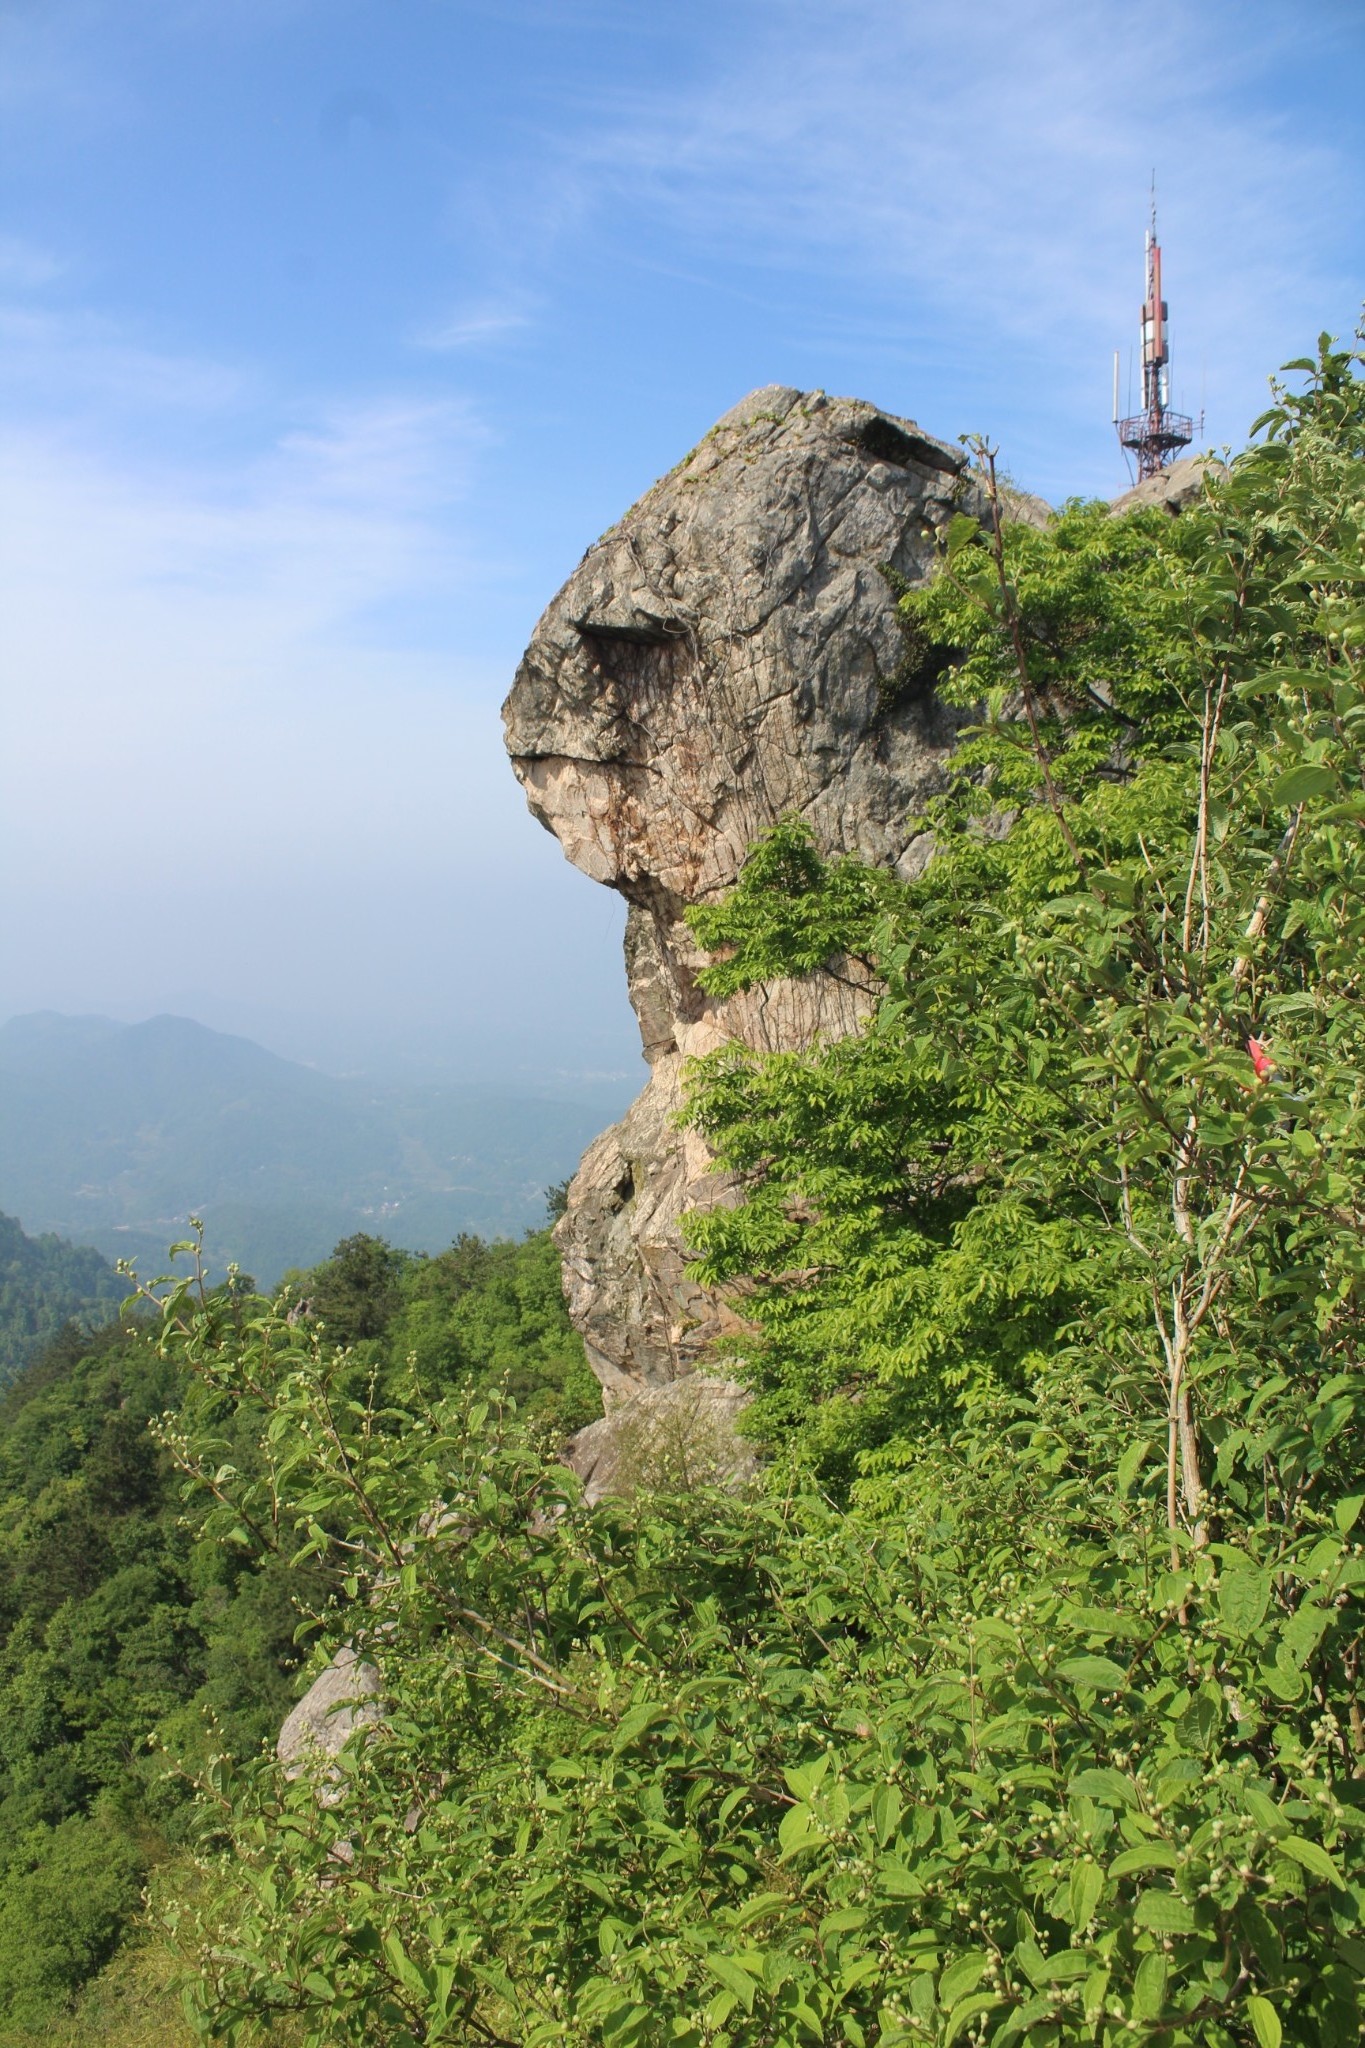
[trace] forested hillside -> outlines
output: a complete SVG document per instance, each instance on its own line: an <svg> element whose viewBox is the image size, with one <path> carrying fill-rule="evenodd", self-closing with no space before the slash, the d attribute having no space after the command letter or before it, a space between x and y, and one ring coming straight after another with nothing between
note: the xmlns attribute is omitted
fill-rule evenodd
<svg viewBox="0 0 1365 2048"><path fill-rule="evenodd" d="M202 1944L192 2000L207 2037L309 2043L677 2044L1150 2043L1344 2048L1360 2039L1365 1945L1365 1701L1361 1700L1365 1078L1363 385L1325 339L1224 482L1179 520L1073 505L1046 531L1001 522L991 449L975 448L992 515L951 525L937 581L902 600L911 665L979 719L927 816L937 857L915 882L820 857L796 822L759 845L732 900L693 917L717 991L860 959L883 990L867 1030L799 1055L720 1050L695 1070L691 1114L736 1176L737 1202L693 1219L698 1256L751 1322L727 1363L749 1377L767 1477L749 1493L635 1491L587 1513L545 1445L497 1404L336 1360L314 1324L181 1285L159 1297L160 1345L207 1405L167 1446L214 1504L207 1529L278 1557L288 1529L346 1604L329 1627L378 1666L387 1708L323 1783L254 1764L216 1773L203 1801ZM263 1422L261 1464L235 1470L230 1446Z"/></svg>
<svg viewBox="0 0 1365 2048"><path fill-rule="evenodd" d="M128 1284L102 1255L90 1247L69 1244L50 1234L35 1238L27 1235L15 1218L0 1213L0 1392L68 1321L89 1325L102 1321L128 1293Z"/></svg>
<svg viewBox="0 0 1365 2048"><path fill-rule="evenodd" d="M367 1230L393 1236L415 1249L438 1250L462 1231L516 1234L539 1221L542 1188L571 1170L585 1144L626 1093L626 1084L584 1084L576 1091L405 1084L339 1078L276 1056L250 1041L171 1016L125 1026L102 1018L40 1013L0 1025L0 1200L32 1229L53 1230L150 1269L196 1213L209 1223L220 1274L231 1260L272 1288L286 1266L314 1263L345 1235Z"/></svg>
<svg viewBox="0 0 1365 2048"><path fill-rule="evenodd" d="M288 1529L269 1557L204 1531L201 1506L185 1514L181 1480L149 1427L216 1428L225 1404L202 1394L144 1324L110 1324L92 1336L69 1324L0 1401L0 2041L45 2028L117 1948L137 1912L146 1876L199 1836L190 1776L217 1754L243 1761L270 1747L294 1699L314 1628L296 1634L310 1605L326 1601L330 1583L294 1556L303 1540ZM527 1416L560 1433L592 1414L595 1388L564 1313L555 1257L544 1233L519 1243L464 1239L432 1260L397 1251L377 1238L353 1237L317 1270L293 1276L295 1313L343 1352L348 1382L398 1386L412 1353L431 1387L448 1397L514 1393ZM259 1470L261 1413L246 1403L231 1421L231 1454L242 1474ZM242 1309L229 1293L217 1296L223 1315L238 1322Z"/></svg>

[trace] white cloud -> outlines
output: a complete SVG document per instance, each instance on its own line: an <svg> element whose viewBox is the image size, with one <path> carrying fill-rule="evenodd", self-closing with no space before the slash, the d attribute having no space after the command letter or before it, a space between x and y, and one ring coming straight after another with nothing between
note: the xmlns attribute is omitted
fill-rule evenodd
<svg viewBox="0 0 1365 2048"><path fill-rule="evenodd" d="M1258 407L1267 369L1355 310L1342 247L1364 210L1354 131L1275 91L1277 65L1334 78L1356 11L1321 0L1155 0L1143 13L1090 0L990 0L974 9L928 0L741 0L643 16L624 1L471 0L469 12L600 35L600 55L565 82L534 74L515 123L423 158L449 180L435 246L411 240L413 275L438 276L458 249L464 298L432 288L433 314L385 356L364 319L327 360L359 364L352 393L290 405L269 362L166 346L197 314L194 302L158 310L156 277L130 269L117 288L142 294L137 322L30 296L58 281L114 291L74 231L60 255L17 236L0 240L0 369L14 400L0 420L0 493L11 508L0 571L0 861L34 886L10 891L11 960L69 949L88 985L107 987L131 925L173 901L179 927L265 987L272 970L258 933L284 932L292 975L323 992L365 954L440 969L475 1008L529 951L508 877L534 869L548 904L594 893L525 822L493 714L515 651L462 663L458 647L498 630L488 585L510 574L481 537L475 474L493 431L448 384L453 361L474 361L491 389L514 345L561 351L571 372L578 339L619 294L647 319L652 272L695 282L696 308L634 374L670 376L703 323L736 307L757 351L799 339L803 362L838 360L868 395L921 413L935 431L1006 428L1009 466L1048 494L1117 483L1108 414L1109 350L1128 344L1137 306L1148 171L1159 170L1179 387L1192 399L1207 354L1213 434L1237 435ZM135 67L101 63L89 25L114 18L107 0L8 10L0 0L0 89L40 131L116 146L157 109ZM323 0L149 0L149 14L187 36L250 40L279 18L329 20ZM659 62L616 62L622 37L657 36ZM210 983L199 959L156 984ZM391 1008L388 984L361 991L367 1004ZM268 247L283 218L248 223ZM354 9L387 34L382 5ZM501 416L515 458L523 426ZM402 138L420 124L404 101Z"/></svg>
<svg viewBox="0 0 1365 2048"><path fill-rule="evenodd" d="M1141 12L1069 0L951 9L912 0L794 0L758 13L760 29L724 45L705 84L611 97L566 145L554 204L644 209L658 224L648 261L729 258L818 332L900 348L904 361L952 352L961 377L1015 417L1033 411L1037 436L1106 419L1109 351L1129 344L1140 288L1149 171L1157 168L1173 310L1177 379L1196 408L1201 358L1208 358L1213 431L1237 436L1261 404L1265 374L1329 320L1351 320L1360 288L1342 246L1361 205L1361 168L1352 138L1294 108L1249 113L1245 95L1272 97L1280 61L1341 63L1345 17L1329 8L1204 5L1178 0Z"/></svg>
<svg viewBox="0 0 1365 2048"><path fill-rule="evenodd" d="M343 1043L358 1026L426 1044L443 1019L451 1051L496 1065L508 1016L540 1013L525 982L536 946L554 945L554 922L592 923L589 883L570 899L559 853L530 824L502 748L497 708L512 660L460 655L461 617L500 565L475 556L447 502L478 431L458 410L393 402L352 407L285 437L253 462L208 473L114 461L47 432L0 433L0 500L20 509L0 558L0 868L9 880L0 909L0 1005L19 1009L96 993L138 1009L189 983L247 1005L287 1004L314 1018L317 1044ZM619 997L615 977L585 1003L585 1030ZM436 610L414 634L409 613Z"/></svg>
<svg viewBox="0 0 1365 2048"><path fill-rule="evenodd" d="M0 565L0 668L5 676L4 826L13 863L49 874L89 861L91 844L130 854L148 871L174 855L187 834L222 845L238 834L235 869L262 875L277 858L346 861L361 817L389 843L432 852L446 826L430 808L395 794L400 762L418 787L433 775L433 751L424 745L409 762L414 726L426 727L453 783L474 756L492 757L497 732L486 702L496 690L439 648L394 645L383 624L387 608L435 595L455 612L476 571L486 577L446 517L479 430L461 406L391 401L341 408L238 465L190 470L103 456L67 431L0 431L0 498L18 508ZM477 775L464 800L470 815L482 809Z"/></svg>
<svg viewBox="0 0 1365 2048"><path fill-rule="evenodd" d="M461 657L461 615L500 566L475 556L444 512L479 429L457 410L392 402L352 407L283 438L254 462L212 474L116 463L48 433L0 433L0 500L22 509L0 554L0 872L0 1010L104 1002L141 1015L176 989L201 988L205 1015L291 1013L287 1047L332 1059L420 1057L496 1072L521 1060L627 1058L632 1038L620 992L619 914L531 825L503 752L496 705L509 679L511 659ZM441 616L414 637L404 615L431 599ZM545 1013L545 985L559 990L553 1021Z"/></svg>
<svg viewBox="0 0 1365 2048"><path fill-rule="evenodd" d="M208 412L238 404L251 395L256 381L246 369L205 358L173 353L142 343L125 325L82 307L53 310L13 303L0 306L0 365L10 392L23 391L30 411L36 408L50 416L70 418L92 407L106 420L131 413Z"/></svg>
<svg viewBox="0 0 1365 2048"><path fill-rule="evenodd" d="M459 308L419 329L413 338L416 346L434 352L447 352L486 345L531 327L532 317L524 301L484 300Z"/></svg>
<svg viewBox="0 0 1365 2048"><path fill-rule="evenodd" d="M53 253L18 235L0 232L0 292L27 293L41 289L61 275L64 265Z"/></svg>

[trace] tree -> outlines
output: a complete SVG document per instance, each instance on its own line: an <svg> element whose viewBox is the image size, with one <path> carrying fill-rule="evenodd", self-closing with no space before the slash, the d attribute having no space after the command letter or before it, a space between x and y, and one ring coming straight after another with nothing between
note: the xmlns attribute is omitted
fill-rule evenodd
<svg viewBox="0 0 1365 2048"><path fill-rule="evenodd" d="M305 1303L309 1313L326 1326L332 1342L344 1346L382 1338L401 1300L401 1282L411 1256L389 1245L384 1239L359 1232L338 1243L330 1259L307 1274Z"/></svg>

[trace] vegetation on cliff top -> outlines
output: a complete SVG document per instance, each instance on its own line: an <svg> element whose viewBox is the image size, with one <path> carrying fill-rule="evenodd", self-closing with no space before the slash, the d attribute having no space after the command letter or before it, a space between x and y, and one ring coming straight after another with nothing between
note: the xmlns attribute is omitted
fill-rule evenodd
<svg viewBox="0 0 1365 2048"><path fill-rule="evenodd" d="M451 2042L615 2048L1081 2042L1332 2048L1359 2040L1365 1953L1365 1703L1361 1699L1365 1074L1360 977L1365 925L1364 386L1326 340L1227 481L1175 526L1072 507L1049 533L955 526L940 581L907 602L927 637L962 652L953 690L985 709L951 786L929 809L939 857L914 885L822 863L795 827L760 847L731 903L695 920L720 987L864 954L886 991L864 1035L801 1057L720 1053L698 1071L693 1114L741 1180L742 1201L694 1224L707 1277L742 1287L758 1329L747 1349L771 1483L753 1496L636 1497L584 1513L570 1480L504 1403L451 1398L422 1375L360 1377L307 1324L182 1283L159 1296L162 1347L217 1420L163 1436L224 1542L296 1550L349 1604L335 1626L381 1666L389 1709L324 1782L225 1757L207 1774L201 1854L212 1896L191 2003L205 2037L243 2044L278 2026L311 2048ZM264 1420L259 1461L234 1471L218 1440L247 1412Z"/></svg>

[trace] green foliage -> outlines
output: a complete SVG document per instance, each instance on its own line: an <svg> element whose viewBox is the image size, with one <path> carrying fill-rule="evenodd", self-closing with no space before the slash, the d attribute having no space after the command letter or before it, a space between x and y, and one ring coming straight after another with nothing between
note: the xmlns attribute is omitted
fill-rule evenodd
<svg viewBox="0 0 1365 2048"><path fill-rule="evenodd" d="M985 705L988 719L1001 726L994 737L997 757L1009 727L999 714L1020 692L1019 647L1025 652L1029 682L1054 748L1069 756L1075 768L1106 759L1116 744L1140 732L1145 745L1189 730L1188 701L1199 671L1190 636L1188 568L1198 559L1202 538L1199 516L1174 521L1162 509L1144 509L1115 520L1104 503L1070 500L1044 530L1010 519L1002 491L1001 546L1018 640L1005 627L992 528L960 515L949 528L940 572L925 589L905 592L900 601L901 616L921 635L956 647L959 658L940 686L940 695L970 710Z"/></svg>
<svg viewBox="0 0 1365 2048"><path fill-rule="evenodd" d="M11 1388L0 1418L0 2025L36 2027L106 1961L136 1910L147 1871L185 1827L190 1770L218 1749L249 1755L272 1737L291 1700L297 1589L280 1568L227 1553L183 1524L174 1469L148 1433L151 1418L180 1403L183 1383L138 1328L113 1325L91 1337L71 1325Z"/></svg>
<svg viewBox="0 0 1365 2048"><path fill-rule="evenodd" d="M433 1393L462 1388L466 1399L505 1393L516 1400L524 1415L565 1436L600 1413L600 1393L565 1309L559 1260L546 1230L518 1240L486 1240L464 1233L446 1251L430 1257L397 1251L381 1239L361 1234L339 1244L331 1259L309 1273L286 1276L286 1292L329 1347L350 1350L358 1368L375 1373L387 1393L399 1388L413 1370Z"/></svg>
<svg viewBox="0 0 1365 2048"><path fill-rule="evenodd" d="M273 1481L235 1503L264 1526L286 1498L326 1542L318 1517L342 1513L347 1559L370 1589L349 1636L382 1666L392 1717L346 1753L339 1780L282 1782L274 1770L214 1771L210 1822L231 1811L227 1844L209 1863L235 1939L206 1945L196 1995L202 2024L234 2042L252 2021L297 2014L308 2044L440 2041L944 2041L984 2014L1005 2039L1154 2037L1249 2042L1261 1997L1303 2041L1353 2041L1362 1932L1361 1796L1334 1713L1358 1634L1362 1563L1347 1504L1273 1550L1216 1544L1168 1566L1161 1463L1123 1453L1125 1417L1079 1382L1058 1380L1018 1418L1001 1408L904 1476L892 1513L842 1515L815 1496L755 1503L706 1494L585 1511L506 1417L452 1403L381 1415L344 1397L325 1358L266 1311L229 1340L182 1298L167 1304L167 1343L211 1380L266 1405Z"/></svg>
<svg viewBox="0 0 1365 2048"><path fill-rule="evenodd" d="M850 860L822 863L801 820L784 820L753 847L733 891L721 903L694 907L687 918L701 945L716 958L700 978L709 993L722 997L776 975L800 975L830 964L844 954L862 954L870 947L880 914L893 899L896 885L887 874Z"/></svg>
<svg viewBox="0 0 1365 2048"><path fill-rule="evenodd" d="M433 1389L463 1388L466 1399L506 1394L516 1402L523 1415L562 1438L601 1413L601 1392L585 1360L582 1341L570 1324L564 1302L560 1260L547 1231L517 1242L461 1237L448 1251L414 1265L405 1282L402 1304L388 1332L388 1353L393 1371L411 1358L422 1381Z"/></svg>
<svg viewBox="0 0 1365 2048"><path fill-rule="evenodd" d="M162 1295L162 1352L201 1388L194 1415L264 1420L257 1465L235 1468L192 1415L164 1437L228 1542L302 1537L297 1555L350 1603L335 1629L380 1667L388 1713L325 1768L286 1782L270 1764L215 1765L203 1797L204 1854L217 1886L193 2001L204 2036L245 2045L255 2024L286 2018L309 2048L451 2042L618 2048L992 2043L1343 2048L1361 2038L1365 1937L1365 1703L1361 1698L1365 1393L1361 1349L1365 1153L1362 393L1351 359L1324 343L1302 396L1280 395L1260 445L1188 520L1113 526L1077 507L1047 535L956 528L925 626L964 652L955 689L985 692L982 728L926 820L938 857L907 889L821 862L793 826L761 847L732 903L698 919L718 989L861 955L885 990L859 1038L774 1062L730 1049L700 1070L694 1112L742 1194L694 1223L706 1278L742 1289L757 1430L771 1453L767 1494L636 1497L591 1511L508 1407L332 1355L308 1321L178 1286Z"/></svg>
<svg viewBox="0 0 1365 2048"><path fill-rule="evenodd" d="M287 1523L256 1550L184 1519L179 1477L148 1429L154 1417L215 1443L218 1463L246 1485L263 1473L262 1409L222 1398L181 1373L135 1322L88 1334L70 1323L12 1387L0 1412L0 2024L34 2026L99 1967L129 1923L146 1870L186 1833L188 1770L203 1770L212 1755L245 1760L270 1746L293 1701L298 1639L332 1583L295 1555L304 1539ZM514 1245L465 1237L436 1259L418 1259L368 1235L345 1239L319 1269L294 1277L309 1341L324 1347L341 1381L407 1380L413 1357L425 1378L467 1405L480 1389L510 1387L545 1429L572 1428L598 1411L595 1386L565 1314L556 1258L543 1234ZM225 1327L241 1320L241 1282L207 1295ZM76 1874L82 1856L100 1867L100 1881L82 1885ZM23 1948L25 1921L47 1930Z"/></svg>
<svg viewBox="0 0 1365 2048"><path fill-rule="evenodd" d="M1359 386L1331 398L1332 358L1305 405L1289 408L1203 511L1176 522L1134 521L1144 558L1084 514L1048 533L1005 527L1001 568L977 534L958 534L938 605L980 669L1015 652L1011 624L1065 577L1090 590L1082 529L1091 535L1109 595L1108 649L1123 643L1121 601L1143 608L1132 641L1161 673L1155 732L1117 737L1105 711L1086 707L1096 677L1087 641L1045 667L1045 691L1072 711L1049 729L1026 651L1012 700L1000 689L951 789L929 808L938 854L920 880L885 897L875 934L856 920L852 943L874 953L888 990L869 1032L809 1057L764 1061L732 1048L698 1073L695 1118L747 1189L743 1205L696 1218L693 1235L711 1283L742 1282L763 1343L748 1343L759 1433L838 1484L896 1463L956 1404L1002 1387L1022 1391L1078 1341L1120 1376L1155 1348L1149 1398L1161 1423L1169 1328L1151 1313L1158 1297L1184 1319L1211 1287L1178 1368L1183 1385L1206 1371L1210 1429L1233 1429L1240 1398L1220 1382L1270 1315L1298 1318L1354 1318L1354 1199L1361 1132L1356 1112L1360 747L1350 558L1359 556ZM808 847L803 896L740 885L726 942L761 971L802 971L831 936L826 875ZM1258 1084L1245 1041L1273 1035L1278 1077ZM1149 589L1160 572L1173 592L1155 611L1170 652L1154 655ZM815 903L805 940L785 943L794 903ZM1110 696L1140 700L1112 660ZM1017 555L1030 570L1017 598L1009 577ZM1092 768L1097 733L1106 735L1105 773ZM734 985L733 958L711 981Z"/></svg>
<svg viewBox="0 0 1365 2048"><path fill-rule="evenodd" d="M108 1963L60 2008L42 2004L31 2023L0 2020L0 2048L193 2048L195 2034L185 2017L178 1984L190 1958L172 1927L148 1924L142 1912ZM201 1908L207 1906L196 1871L187 1858L174 1856L151 1875L150 1890L153 1899L194 1898ZM294 2048L287 2030L270 2034L271 2048ZM266 2048L266 2036L257 2047Z"/></svg>
<svg viewBox="0 0 1365 2048"><path fill-rule="evenodd" d="M182 1525L175 1476L147 1430L152 1417L179 1404L180 1382L142 1334L113 1327L84 1345L55 1379L46 1360L33 1374L40 1383L0 1435L0 1767L0 1829L59 1824L103 1797L127 1816L167 1825L179 1796L163 1783L164 1761L147 1746L152 1732L173 1722L194 1735L187 1755L203 1755L202 1715L184 1712L209 1677L208 1631L217 1637L217 1658L239 1673L252 1666L246 1645L258 1636L264 1586ZM234 1712L219 1689L223 1738L242 1751L258 1746L288 1706L294 1613L288 1600L275 1616L267 1669L251 1671L259 1691Z"/></svg>
<svg viewBox="0 0 1365 2048"><path fill-rule="evenodd" d="M290 1275L285 1278L298 1284L304 1308L325 1328L331 1343L345 1347L383 1336L400 1304L402 1278L410 1262L408 1255L391 1247L385 1240L364 1233L351 1236L337 1245L331 1257L304 1276Z"/></svg>
<svg viewBox="0 0 1365 2048"><path fill-rule="evenodd" d="M39 1826L8 1842L0 1857L0 2022L32 2027L47 2018L54 2001L73 1992L111 1956L123 1926L140 1899L144 1861L122 1829L78 1816L51 1828Z"/></svg>
<svg viewBox="0 0 1365 2048"><path fill-rule="evenodd" d="M0 1392L35 1358L69 1321L87 1327L105 1320L129 1292L128 1284L98 1252L88 1247L71 1245L50 1233L30 1238L13 1218L0 1214Z"/></svg>

